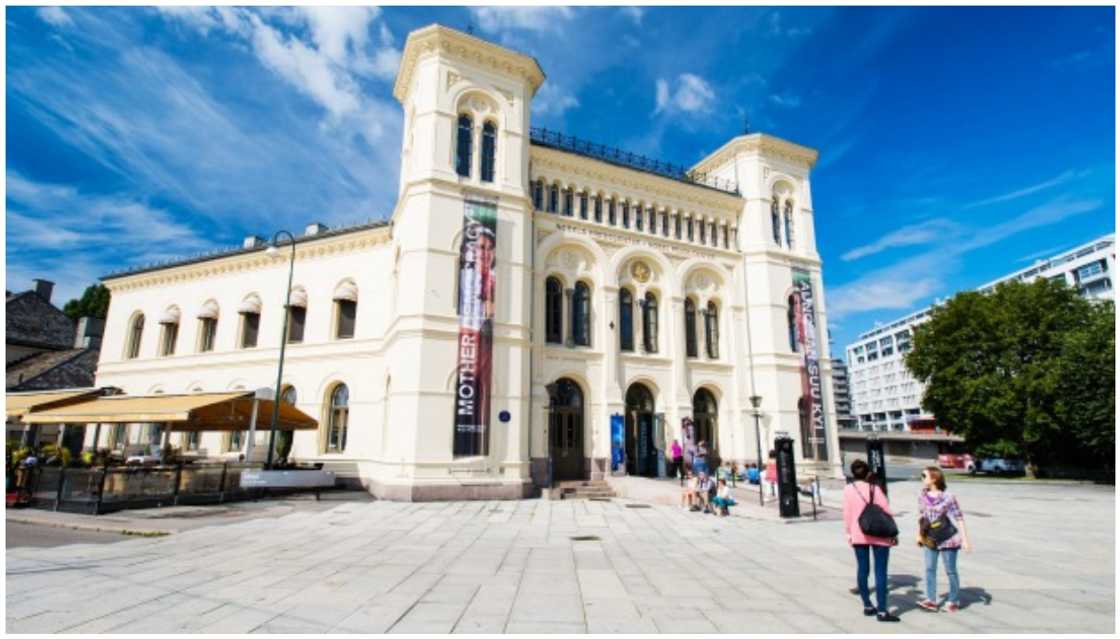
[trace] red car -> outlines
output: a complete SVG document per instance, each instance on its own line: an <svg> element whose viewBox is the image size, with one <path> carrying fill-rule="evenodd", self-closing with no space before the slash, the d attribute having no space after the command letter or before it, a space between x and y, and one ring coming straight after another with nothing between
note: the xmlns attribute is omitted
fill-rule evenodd
<svg viewBox="0 0 1120 639"><path fill-rule="evenodd" d="M942 468L951 468L968 469L974 466L974 461L971 455L967 453L959 454L951 454L940 454L938 457L938 465Z"/></svg>

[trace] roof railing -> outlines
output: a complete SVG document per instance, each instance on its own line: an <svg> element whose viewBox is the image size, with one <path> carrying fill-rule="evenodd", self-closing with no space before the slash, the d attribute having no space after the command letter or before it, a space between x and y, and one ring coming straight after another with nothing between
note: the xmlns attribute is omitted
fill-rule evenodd
<svg viewBox="0 0 1120 639"><path fill-rule="evenodd" d="M714 176L707 173L692 171L683 166L661 161L615 147L611 147L540 127L530 127L530 141L536 144L589 157L625 167L688 183L702 186L733 194L739 195L738 186L734 181Z"/></svg>

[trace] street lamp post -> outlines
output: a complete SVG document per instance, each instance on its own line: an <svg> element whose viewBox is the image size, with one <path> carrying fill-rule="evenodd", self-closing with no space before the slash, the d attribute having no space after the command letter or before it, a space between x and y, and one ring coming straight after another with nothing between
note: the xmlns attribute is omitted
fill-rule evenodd
<svg viewBox="0 0 1120 639"><path fill-rule="evenodd" d="M759 409L762 401L761 396L753 395L749 398L752 405L756 429L756 451L759 468L759 493L760 505L764 507L764 499L762 475L763 471L763 464L761 448L760 420L761 414Z"/></svg>
<svg viewBox="0 0 1120 639"><path fill-rule="evenodd" d="M276 232L270 245L266 252L269 257L279 256L278 244L281 234L286 235L289 239L291 248L289 262L289 269L283 314L283 320L281 333L276 386L270 428L266 469L271 469L273 465L274 446L279 416L279 409L281 398L281 388L285 350L287 339L290 298L294 268L294 262L296 250L294 236L286 230L281 230Z"/></svg>

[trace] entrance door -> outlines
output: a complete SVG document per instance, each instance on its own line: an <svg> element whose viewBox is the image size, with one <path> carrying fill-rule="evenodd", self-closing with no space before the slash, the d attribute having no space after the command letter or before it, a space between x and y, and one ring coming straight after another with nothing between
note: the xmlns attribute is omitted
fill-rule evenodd
<svg viewBox="0 0 1120 639"><path fill-rule="evenodd" d="M653 395L646 386L636 383L629 388L626 397L626 468L628 474L656 478L658 469L657 456L654 439L654 404Z"/></svg>
<svg viewBox="0 0 1120 639"><path fill-rule="evenodd" d="M582 392L578 385L570 379L563 378L555 382L549 416L549 428L551 444L551 452L554 476L557 481L585 479L583 433L583 401Z"/></svg>
<svg viewBox="0 0 1120 639"><path fill-rule="evenodd" d="M706 442L708 453L708 465L711 473L721 464L718 446L718 406L716 400L710 391L701 387L695 394L693 400L693 419L695 426L695 436L697 444L702 441Z"/></svg>

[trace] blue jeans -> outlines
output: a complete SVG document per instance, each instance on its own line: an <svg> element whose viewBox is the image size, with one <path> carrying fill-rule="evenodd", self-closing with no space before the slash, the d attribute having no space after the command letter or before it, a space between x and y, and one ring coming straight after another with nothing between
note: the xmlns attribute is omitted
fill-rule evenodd
<svg viewBox="0 0 1120 639"><path fill-rule="evenodd" d="M925 589L927 598L931 601L937 603L937 588L936 583L938 556L941 554L949 584L949 589L947 601L959 605L959 576L957 570L957 558L959 549L955 548L942 549L938 550L924 547L925 571Z"/></svg>
<svg viewBox="0 0 1120 639"><path fill-rule="evenodd" d="M874 554L875 583L877 610L881 612L887 612L888 578L887 573L890 547L861 544L863 545L853 545L857 561L857 584L862 601L865 608L872 608L868 582L870 570L871 555Z"/></svg>

